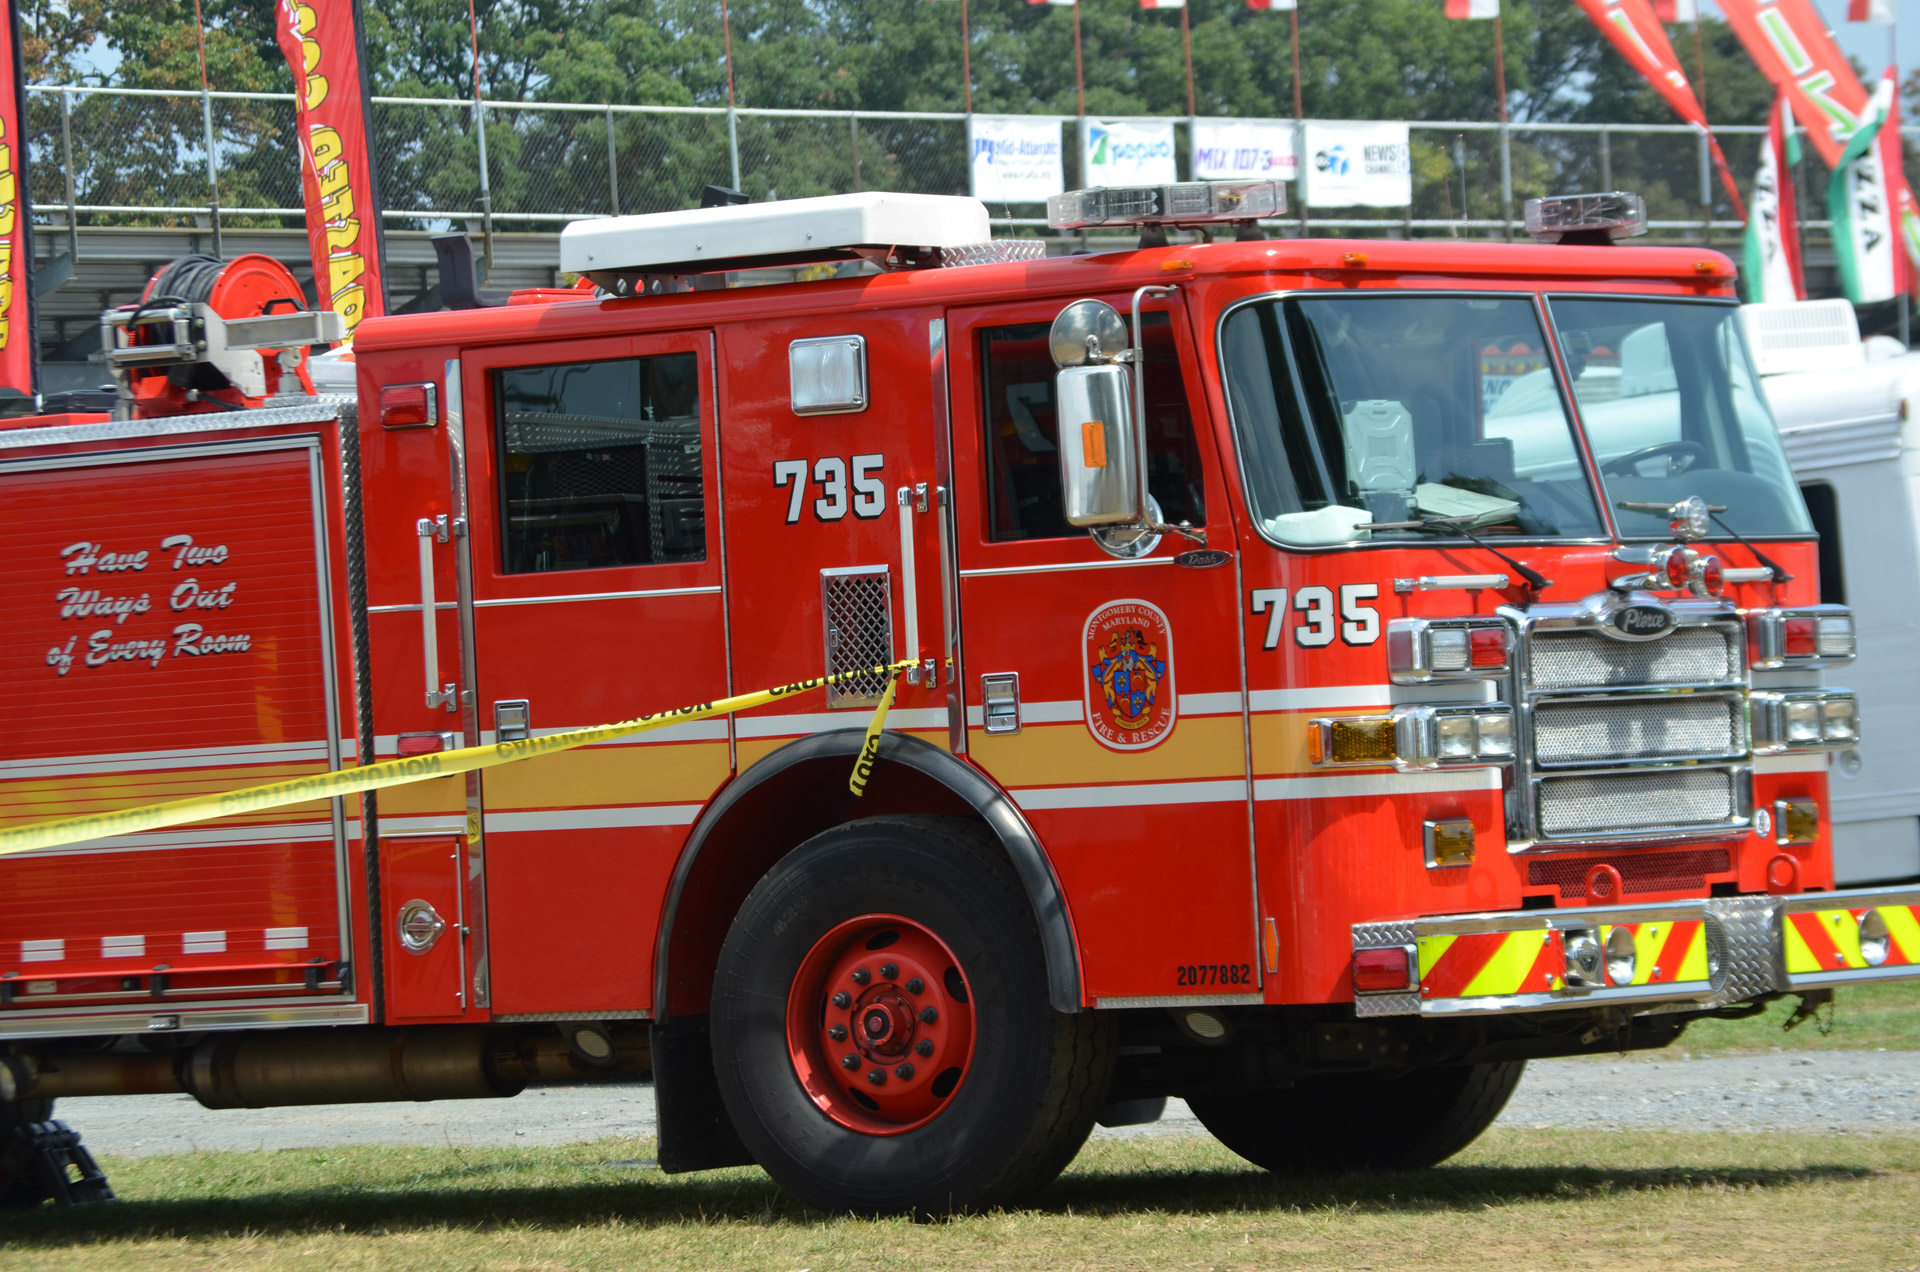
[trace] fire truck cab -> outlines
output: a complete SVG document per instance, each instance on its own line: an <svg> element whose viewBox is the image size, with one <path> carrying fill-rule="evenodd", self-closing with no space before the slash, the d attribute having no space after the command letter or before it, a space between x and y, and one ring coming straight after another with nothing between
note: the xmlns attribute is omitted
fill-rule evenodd
<svg viewBox="0 0 1920 1272"><path fill-rule="evenodd" d="M1710 251L1618 245L1645 222L1631 195L1536 201L1536 244L1262 239L1279 187L1236 183L1069 193L1049 211L1056 226L1139 229L1139 249L1043 259L1038 240L995 242L974 200L871 193L576 223L560 248L581 286L484 308L366 320L356 334L357 395L271 397L261 407L0 429L0 650L30 725L0 741L0 812L9 824L588 726L833 673L869 673L751 711L348 799L0 858L0 1108L28 1127L57 1095L186 1090L210 1106L511 1095L530 1082L652 1073L665 1170L757 1162L800 1198L829 1209L936 1211L1020 1200L1066 1166L1096 1121L1144 1120L1177 1095L1232 1149L1273 1171L1417 1167L1449 1157L1493 1121L1529 1058L1666 1046L1692 1022L1860 981L1920 977L1920 890L1834 891L1828 758L1860 745L1856 696L1822 678L1855 654L1851 612L1819 603L1815 535L1744 346L1729 261ZM847 782L894 663L904 661L864 795ZM805 278L745 287L748 271L799 266Z"/></svg>

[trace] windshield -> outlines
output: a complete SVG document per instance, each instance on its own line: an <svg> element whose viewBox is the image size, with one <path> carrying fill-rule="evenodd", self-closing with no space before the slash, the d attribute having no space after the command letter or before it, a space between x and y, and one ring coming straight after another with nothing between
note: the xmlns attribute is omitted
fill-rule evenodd
<svg viewBox="0 0 1920 1272"><path fill-rule="evenodd" d="M1534 303L1524 298L1397 295L1305 297L1254 302L1232 312L1223 329L1224 374L1255 511L1267 533L1283 543L1306 546L1421 534L1413 530L1370 531L1371 524L1455 517L1479 535L1602 538L1606 534L1583 471L1567 412L1555 385Z"/></svg>
<svg viewBox="0 0 1920 1272"><path fill-rule="evenodd" d="M1669 505L1692 494L1728 509L1720 517L1737 532L1754 537L1808 535L1812 526L1781 448L1774 423L1744 349L1735 306L1671 301L1558 297L1550 300L1550 311L1585 430L1623 538L1669 538L1668 520L1663 513L1620 509L1622 500Z"/></svg>

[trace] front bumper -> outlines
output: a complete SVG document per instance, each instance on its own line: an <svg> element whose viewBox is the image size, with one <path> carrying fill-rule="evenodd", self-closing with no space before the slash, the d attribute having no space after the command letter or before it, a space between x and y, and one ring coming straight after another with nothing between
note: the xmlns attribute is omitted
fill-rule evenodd
<svg viewBox="0 0 1920 1272"><path fill-rule="evenodd" d="M1353 926L1353 949L1404 949L1416 979L1412 988L1354 995L1357 1016L1493 1014L1617 1005L1640 1011L1708 1008L1740 1002L1772 992L1795 992L1872 981L1920 979L1920 889L1912 887L1811 893L1793 896L1743 896L1656 904L1458 915Z"/></svg>

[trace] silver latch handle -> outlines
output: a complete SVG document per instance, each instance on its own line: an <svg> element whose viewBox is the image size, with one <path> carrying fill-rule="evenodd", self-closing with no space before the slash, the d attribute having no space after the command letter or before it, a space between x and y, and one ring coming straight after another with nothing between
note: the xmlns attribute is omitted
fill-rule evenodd
<svg viewBox="0 0 1920 1272"><path fill-rule="evenodd" d="M437 619L433 549L435 542L447 543L451 533L450 517L443 514L430 518L420 518L416 524L419 552L423 653L425 675L426 703L429 709L442 708L450 712L456 710L458 695L456 683L441 684L438 658Z"/></svg>
<svg viewBox="0 0 1920 1272"><path fill-rule="evenodd" d="M927 486L923 483L916 486L902 486L897 489L902 565L902 596L904 611L904 648L899 656L901 660L914 659L917 664L906 672L907 683L917 685L924 679L920 664L919 617L913 519L917 510L927 510Z"/></svg>

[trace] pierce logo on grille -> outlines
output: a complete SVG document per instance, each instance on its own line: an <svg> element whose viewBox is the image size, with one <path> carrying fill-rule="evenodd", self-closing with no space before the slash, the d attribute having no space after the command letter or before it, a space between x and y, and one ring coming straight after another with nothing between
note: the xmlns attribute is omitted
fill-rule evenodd
<svg viewBox="0 0 1920 1272"><path fill-rule="evenodd" d="M1085 625L1083 666L1086 674L1086 717L1089 729L1100 743L1114 750L1142 750L1156 745L1170 733L1176 720L1171 625L1161 609L1141 599L1112 601L1092 612Z"/></svg>
<svg viewBox="0 0 1920 1272"><path fill-rule="evenodd" d="M1661 606L1642 604L1620 606L1611 612L1608 621L1612 633L1628 639L1653 639L1664 635L1674 627L1677 616L1670 610Z"/></svg>

